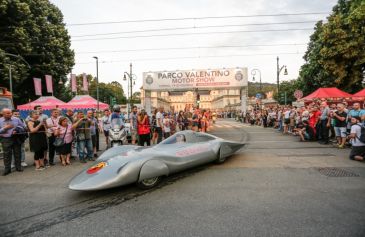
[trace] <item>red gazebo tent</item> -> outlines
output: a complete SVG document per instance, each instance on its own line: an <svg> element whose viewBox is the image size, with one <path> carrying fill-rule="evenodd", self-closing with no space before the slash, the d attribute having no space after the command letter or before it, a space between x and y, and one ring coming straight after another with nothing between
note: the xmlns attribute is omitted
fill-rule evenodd
<svg viewBox="0 0 365 237"><path fill-rule="evenodd" d="M17 106L17 109L20 110L26 110L26 111L35 109L34 108L34 106L38 105L42 106L43 111L44 110L48 110L53 109L57 107L61 109L63 108L63 105L67 104L53 96L43 96L29 103Z"/></svg>
<svg viewBox="0 0 365 237"><path fill-rule="evenodd" d="M337 88L333 87L331 88L320 88L315 91L309 95L301 99L302 100L306 101L310 101L318 99L337 100L345 99L346 98L348 99L354 96L346 92L340 90Z"/></svg>
<svg viewBox="0 0 365 237"><path fill-rule="evenodd" d="M89 109L97 109L97 100L92 97L88 95L77 95L70 101L63 106L63 108L68 109L78 109L82 110ZM109 105L105 103L99 101L99 109L102 110L109 108Z"/></svg>
<svg viewBox="0 0 365 237"><path fill-rule="evenodd" d="M358 100L364 100L365 98L365 88L363 89L358 92L354 94L353 93L353 97L352 95L353 99Z"/></svg>

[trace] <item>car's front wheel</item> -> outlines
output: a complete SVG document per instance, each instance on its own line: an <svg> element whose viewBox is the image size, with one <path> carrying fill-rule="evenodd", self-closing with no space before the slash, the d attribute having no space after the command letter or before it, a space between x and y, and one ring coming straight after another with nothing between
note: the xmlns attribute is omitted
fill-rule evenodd
<svg viewBox="0 0 365 237"><path fill-rule="evenodd" d="M148 189L152 188L156 186L160 183L161 179L161 177L155 177L151 178L145 179L137 183L137 186L142 189Z"/></svg>

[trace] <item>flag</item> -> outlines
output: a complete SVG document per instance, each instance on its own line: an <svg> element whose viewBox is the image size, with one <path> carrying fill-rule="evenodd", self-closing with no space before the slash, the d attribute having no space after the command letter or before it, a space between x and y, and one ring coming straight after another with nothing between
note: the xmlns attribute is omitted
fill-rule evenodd
<svg viewBox="0 0 365 237"><path fill-rule="evenodd" d="M34 82L35 94L41 96L42 96L42 80L39 78L33 78Z"/></svg>
<svg viewBox="0 0 365 237"><path fill-rule="evenodd" d="M77 92L77 89L76 76L75 74L71 74L71 88L72 92Z"/></svg>
<svg viewBox="0 0 365 237"><path fill-rule="evenodd" d="M53 93L53 87L52 76L50 75L45 75L46 82L47 92L49 93Z"/></svg>
<svg viewBox="0 0 365 237"><path fill-rule="evenodd" d="M85 73L83 73L83 91L88 91L88 81Z"/></svg>

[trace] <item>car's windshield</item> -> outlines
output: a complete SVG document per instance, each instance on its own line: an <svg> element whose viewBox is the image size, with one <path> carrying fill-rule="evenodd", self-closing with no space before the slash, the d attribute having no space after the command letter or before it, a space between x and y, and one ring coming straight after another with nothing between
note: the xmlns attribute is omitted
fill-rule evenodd
<svg viewBox="0 0 365 237"><path fill-rule="evenodd" d="M160 143L161 144L172 144L185 143L187 142L186 139L185 135L181 134L176 134L172 136L171 136Z"/></svg>
<svg viewBox="0 0 365 237"><path fill-rule="evenodd" d="M196 133L198 134L195 134L197 142L205 142L210 141L215 139L214 137L204 134L200 133Z"/></svg>

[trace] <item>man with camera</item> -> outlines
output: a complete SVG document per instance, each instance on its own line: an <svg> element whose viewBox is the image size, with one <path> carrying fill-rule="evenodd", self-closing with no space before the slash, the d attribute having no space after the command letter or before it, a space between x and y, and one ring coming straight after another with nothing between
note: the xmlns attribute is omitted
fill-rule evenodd
<svg viewBox="0 0 365 237"><path fill-rule="evenodd" d="M97 158L98 138L97 136L99 131L98 121L94 114L95 113L91 110L90 110L88 111L87 112L87 119L92 122L91 123L90 129L91 137L93 152L93 157L96 158Z"/></svg>
<svg viewBox="0 0 365 237"><path fill-rule="evenodd" d="M338 143L338 147L339 149L343 149L346 142L346 136L347 138L346 129L346 122L347 114L345 111L345 105L341 103L340 103L338 104L337 105L337 111L330 114L330 117L334 119L334 125L335 133Z"/></svg>
<svg viewBox="0 0 365 237"><path fill-rule="evenodd" d="M94 160L93 156L93 147L91 137L91 132L90 128L93 124L93 122L91 119L85 118L83 112L79 112L77 116L77 120L76 121L73 125L73 129L77 130L76 131L76 135L77 149L79 157L81 163L86 163L88 158L90 160ZM87 152L85 154L85 148Z"/></svg>

